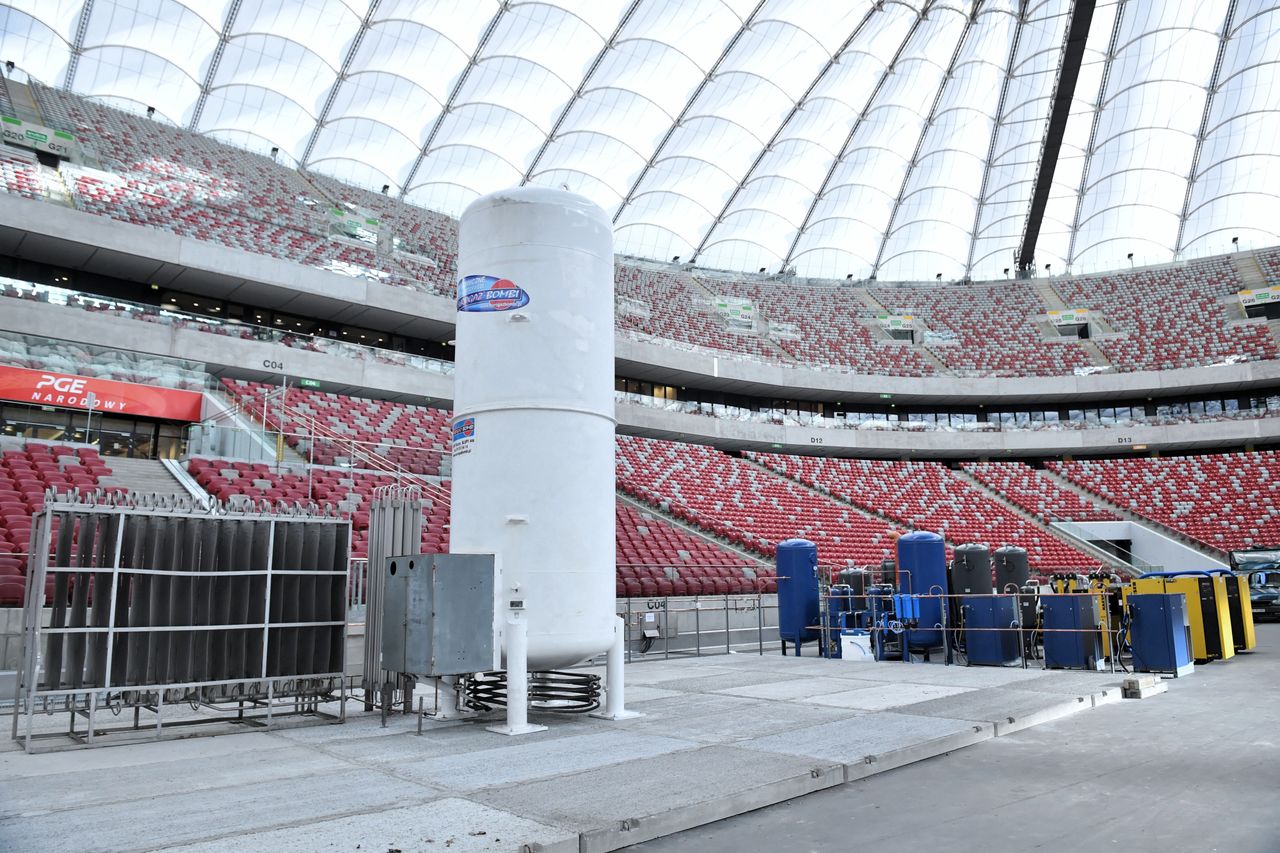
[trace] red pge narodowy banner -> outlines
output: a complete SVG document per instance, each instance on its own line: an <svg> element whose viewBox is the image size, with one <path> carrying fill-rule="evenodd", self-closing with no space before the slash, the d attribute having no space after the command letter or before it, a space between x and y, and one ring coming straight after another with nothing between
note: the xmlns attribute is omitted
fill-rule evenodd
<svg viewBox="0 0 1280 853"><path fill-rule="evenodd" d="M156 418L196 423L201 418L202 394L198 392L165 388L0 365L0 399L22 402L31 404L81 409L89 409L88 397L91 392L95 396L94 412Z"/></svg>

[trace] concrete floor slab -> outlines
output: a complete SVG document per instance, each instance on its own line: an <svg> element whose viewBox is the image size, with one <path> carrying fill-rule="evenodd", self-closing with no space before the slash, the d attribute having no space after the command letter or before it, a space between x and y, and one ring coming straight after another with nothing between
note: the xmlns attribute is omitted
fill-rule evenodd
<svg viewBox="0 0 1280 853"><path fill-rule="evenodd" d="M974 688L908 683L879 684L870 682L870 686L857 688L823 696L812 696L802 701L825 706L872 711L886 710L942 697L952 696L970 691Z"/></svg>
<svg viewBox="0 0 1280 853"><path fill-rule="evenodd" d="M414 806L345 817L170 848L173 853L227 853L230 841L236 849L291 853L348 852L358 847L373 853L394 850L416 853L428 850L439 850L443 853L488 853L519 850L525 845L546 853L579 853L579 834L575 831L546 825L461 798L446 798Z"/></svg>
<svg viewBox="0 0 1280 853"><path fill-rule="evenodd" d="M628 731L666 732L683 739L705 744L731 744L798 727L823 723L856 716L862 712L785 702L760 702L745 708L735 707L730 709L673 719L666 717L644 717L626 723Z"/></svg>
<svg viewBox="0 0 1280 853"><path fill-rule="evenodd" d="M1121 680L1127 677L1125 673L1064 671L1047 671L1038 678L1006 684L1007 689L1090 697L1099 696L1105 701L1110 697L1119 694Z"/></svg>
<svg viewBox="0 0 1280 853"><path fill-rule="evenodd" d="M243 753L198 756L111 768L109 784L87 786L82 784L87 769L78 767L61 773L43 774L35 784L31 777L0 774L0 819L11 818L101 804L116 803L161 796L177 791L188 792L234 786L246 780L288 782L297 778L333 771L333 759L317 752L279 742L275 745L259 742L259 748ZM78 752L75 757L84 758L86 753Z"/></svg>
<svg viewBox="0 0 1280 853"><path fill-rule="evenodd" d="M1086 697L1065 697L1057 694L992 688L926 701L897 708L897 713L964 719L994 724L996 736L1003 736L1022 729L1092 708L1092 702Z"/></svg>
<svg viewBox="0 0 1280 853"><path fill-rule="evenodd" d="M848 672L848 677L870 680L976 687L993 687L1036 679L1045 675L1047 671L1037 668L965 666L956 665L918 664L905 665L894 662L866 663L862 662L851 662L847 664L841 663L837 668Z"/></svg>
<svg viewBox="0 0 1280 853"><path fill-rule="evenodd" d="M742 744L743 748L839 762L846 765L848 778L858 778L975 743L994 736L991 724L963 720L908 715L891 712L876 712L850 719L805 728L761 738Z"/></svg>
<svg viewBox="0 0 1280 853"><path fill-rule="evenodd" d="M862 687L877 686L879 682L850 679L819 677L793 678L738 687L721 688L715 692L741 697L772 700L802 700L810 697L828 695Z"/></svg>
<svg viewBox="0 0 1280 853"><path fill-rule="evenodd" d="M277 780L257 781L247 772L239 784L220 788L180 792L130 801L59 810L0 820L0 853L14 853L73 848L84 853L136 851L223 836L253 832L436 799L437 791L375 771L336 767L327 773L314 773L282 785ZM98 784L106 784L109 780L99 777Z"/></svg>
<svg viewBox="0 0 1280 853"><path fill-rule="evenodd" d="M722 691L726 688L744 687L758 684L775 683L781 680L804 679L805 675L798 673L791 674L764 670L758 671L743 669L743 670L681 678L658 682L653 685L662 689L686 692L701 692L705 693Z"/></svg>
<svg viewBox="0 0 1280 853"><path fill-rule="evenodd" d="M339 835L406 851L453 839L449 849L513 849L483 846L486 838L560 848L576 836L581 850L610 850L944 753L992 737L995 719L1036 720L1085 692L1077 690L1080 673L1020 673L901 663L853 664L821 659L739 654L698 660L663 660L629 667L629 706L645 716L615 723L582 716L530 712L530 720L551 727L544 732L509 739L484 729L501 711L461 723L424 720L420 737L417 718L364 712L358 702L348 704L348 723L30 756L14 751L0 756L0 850L86 849L139 850L182 844L204 845L196 849L322 849ZM39 725L56 729L66 721L42 717ZM58 791L58 805L46 805L47 791ZM433 835L414 835L429 820Z"/></svg>
<svg viewBox="0 0 1280 853"><path fill-rule="evenodd" d="M580 830L582 853L612 850L840 784L843 780L842 768L836 763L781 755L768 755L726 746L710 746L696 751L671 754L550 780L488 791L478 799L501 810Z"/></svg>
<svg viewBox="0 0 1280 853"><path fill-rule="evenodd" d="M549 777L556 777L617 763L630 763L660 755L692 749L697 745L688 741L637 732L615 730L571 737L526 741L519 737L487 749L425 759L401 766L398 773L413 780L458 791L474 791Z"/></svg>

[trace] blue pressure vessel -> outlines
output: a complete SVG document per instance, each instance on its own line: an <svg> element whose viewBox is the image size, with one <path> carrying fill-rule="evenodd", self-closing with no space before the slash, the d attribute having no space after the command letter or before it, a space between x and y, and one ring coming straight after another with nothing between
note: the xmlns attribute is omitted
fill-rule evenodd
<svg viewBox="0 0 1280 853"><path fill-rule="evenodd" d="M945 544L942 536L932 532L914 531L901 536L898 541L898 560L897 579L899 592L920 595L948 594ZM908 632L908 643L914 647L937 647L943 645L943 634L939 626L942 620L942 598L921 599L919 624L924 627Z"/></svg>
<svg viewBox="0 0 1280 853"><path fill-rule="evenodd" d="M820 638L818 630L820 609L817 547L814 543L803 539L788 539L778 544L776 551L778 615L780 639L797 644Z"/></svg>

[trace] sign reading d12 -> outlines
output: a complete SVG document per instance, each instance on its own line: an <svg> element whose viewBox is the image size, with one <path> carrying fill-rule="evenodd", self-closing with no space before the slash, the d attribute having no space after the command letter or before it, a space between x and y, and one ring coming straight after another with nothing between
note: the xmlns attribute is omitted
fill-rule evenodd
<svg viewBox="0 0 1280 853"><path fill-rule="evenodd" d="M461 279L458 284L457 310L465 312L494 312L514 310L529 304L530 295L510 280L488 275L470 275Z"/></svg>
<svg viewBox="0 0 1280 853"><path fill-rule="evenodd" d="M475 417L466 417L454 421L452 431L452 456L460 456L470 452L475 440Z"/></svg>

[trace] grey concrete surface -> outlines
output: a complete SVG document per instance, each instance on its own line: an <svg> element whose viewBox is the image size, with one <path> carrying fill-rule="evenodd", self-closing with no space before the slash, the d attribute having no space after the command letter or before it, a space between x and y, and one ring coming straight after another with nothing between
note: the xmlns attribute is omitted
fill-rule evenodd
<svg viewBox="0 0 1280 853"><path fill-rule="evenodd" d="M873 664L739 654L632 665L629 706L645 715L621 722L533 713L530 720L550 726L545 732L511 739L484 729L487 720L443 723L427 720L419 737L416 718L393 716L386 727L352 701L347 722L32 755L0 741L0 851L301 850L420 851L613 850L757 810L994 738L1011 718L1026 725L1060 714L1093 708L1092 697L1115 687L1111 674L1046 673L1038 670L978 670L937 665ZM67 720L38 715L37 731L57 731ZM173 710L174 718L203 713L186 707Z"/></svg>
<svg viewBox="0 0 1280 853"><path fill-rule="evenodd" d="M908 826L912 849L937 849L957 853L999 853L1034 850L1092 853L1102 850L1173 853L1277 853L1280 844L1280 624L1258 625L1259 650L1228 661L1199 666L1191 677L1168 681L1169 692L1149 699L1106 702L1090 713L1070 716L819 793L633 847L637 853L738 853L748 850L848 850L900 844ZM1089 687L1095 676L1058 673L1006 687L1051 694L1050 687ZM956 712L964 713L959 702L979 703L982 693L954 697ZM905 714L919 713L932 703L898 710Z"/></svg>

